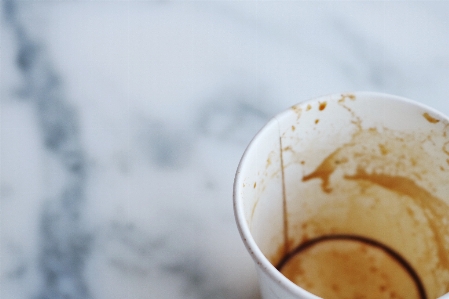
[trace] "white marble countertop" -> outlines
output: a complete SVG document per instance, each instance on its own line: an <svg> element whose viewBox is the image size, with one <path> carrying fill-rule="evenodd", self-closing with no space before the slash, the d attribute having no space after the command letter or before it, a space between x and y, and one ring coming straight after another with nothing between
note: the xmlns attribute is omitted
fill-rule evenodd
<svg viewBox="0 0 449 299"><path fill-rule="evenodd" d="M437 1L390 2L318 1L283 2L227 1L42 1L2 0L1 4L0 83L1 132L0 265L0 299L97 299L142 298L174 299L259 298L254 266L239 237L232 210L232 183L239 159L252 137L272 116L294 104L324 94L360 90L386 92L415 99L449 115L449 2Z"/></svg>

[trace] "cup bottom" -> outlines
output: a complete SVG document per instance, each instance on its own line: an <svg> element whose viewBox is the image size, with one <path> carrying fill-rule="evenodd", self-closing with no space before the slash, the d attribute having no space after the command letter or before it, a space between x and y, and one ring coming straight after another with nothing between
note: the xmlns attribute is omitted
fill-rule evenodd
<svg viewBox="0 0 449 299"><path fill-rule="evenodd" d="M291 281L306 290L325 299L345 298L352 299L385 299L389 298L404 299L427 299L426 293L419 277L407 261L396 252L384 245L374 240L358 236L348 235L330 235L309 240L284 257L276 268Z"/></svg>

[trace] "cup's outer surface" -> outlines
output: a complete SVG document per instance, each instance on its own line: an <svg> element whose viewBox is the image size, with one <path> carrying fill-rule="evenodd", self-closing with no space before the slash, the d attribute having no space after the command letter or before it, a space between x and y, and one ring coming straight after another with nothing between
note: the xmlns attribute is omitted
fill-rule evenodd
<svg viewBox="0 0 449 299"><path fill-rule="evenodd" d="M267 299L314 299L319 298L300 288L282 275L266 257L279 255L278 251L285 243L283 210L284 206L283 199L283 184L279 125L278 120L274 118L259 132L245 152L238 169L236 176L234 188L234 210L239 230L245 245L256 264L262 298Z"/></svg>

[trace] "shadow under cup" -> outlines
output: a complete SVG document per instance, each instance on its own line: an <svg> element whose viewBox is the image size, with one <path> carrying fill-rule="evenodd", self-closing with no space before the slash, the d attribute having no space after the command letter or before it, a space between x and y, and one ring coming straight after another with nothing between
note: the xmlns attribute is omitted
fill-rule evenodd
<svg viewBox="0 0 449 299"><path fill-rule="evenodd" d="M263 298L367 298L426 298L433 299L449 292L449 123L447 118L436 111L406 99L389 95L373 93L354 93L333 95L315 99L297 105L275 117L259 132L248 147L240 163L234 185L234 206L237 223L244 242L256 263Z"/></svg>

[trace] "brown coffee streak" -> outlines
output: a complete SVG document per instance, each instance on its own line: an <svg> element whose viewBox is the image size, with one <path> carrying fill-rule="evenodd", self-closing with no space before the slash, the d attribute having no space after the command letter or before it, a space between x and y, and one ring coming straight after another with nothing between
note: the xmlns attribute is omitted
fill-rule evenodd
<svg viewBox="0 0 449 299"><path fill-rule="evenodd" d="M440 120L433 117L428 113L426 111L423 115L426 120L431 123L438 123Z"/></svg>
<svg viewBox="0 0 449 299"><path fill-rule="evenodd" d="M284 254L288 252L289 252L289 233L288 226L289 228L288 220L287 201L286 197L285 178L284 162L283 157L282 142L282 138L279 139L280 149L280 163L281 167L282 183L282 195L283 203L282 201L283 207L283 221L284 243Z"/></svg>
<svg viewBox="0 0 449 299"><path fill-rule="evenodd" d="M328 193L331 192L331 188L329 186L329 180L330 176L334 171L337 166L338 162L339 161L335 159L339 153L338 150L327 157L315 170L315 171L310 174L303 177L302 181L307 181L312 179L319 178L322 180L322 190Z"/></svg>
<svg viewBox="0 0 449 299"><path fill-rule="evenodd" d="M427 218L434 218L441 219L445 216L449 209L440 198L435 197L426 190L418 185L413 181L408 178L383 174L369 174L362 169L358 169L356 174L351 176L345 176L346 179L355 180L361 180L368 181L390 190L410 197L421 209L430 211L430 215L426 215ZM444 227L440 227L433 219L429 219L428 223L434 235L437 244L439 245L437 249L440 262L445 268L449 269L449 256L445 248Z"/></svg>

